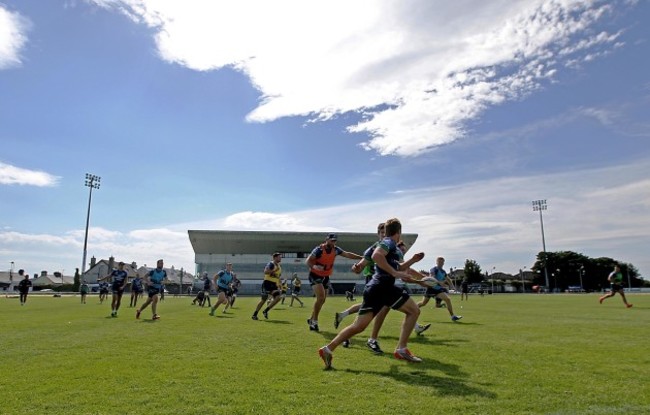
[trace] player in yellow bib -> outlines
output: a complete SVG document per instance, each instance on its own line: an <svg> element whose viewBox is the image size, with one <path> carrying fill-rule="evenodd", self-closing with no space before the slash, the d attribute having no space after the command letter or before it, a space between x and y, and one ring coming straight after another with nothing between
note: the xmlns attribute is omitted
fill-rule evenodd
<svg viewBox="0 0 650 415"><path fill-rule="evenodd" d="M262 284L261 298L252 316L252 320L258 320L258 312L271 295L272 300L262 313L267 320L268 318L268 312L281 300L281 283L280 281L282 273L281 261L282 257L281 253L276 252L272 256L272 261L267 264L264 270L264 280Z"/></svg>

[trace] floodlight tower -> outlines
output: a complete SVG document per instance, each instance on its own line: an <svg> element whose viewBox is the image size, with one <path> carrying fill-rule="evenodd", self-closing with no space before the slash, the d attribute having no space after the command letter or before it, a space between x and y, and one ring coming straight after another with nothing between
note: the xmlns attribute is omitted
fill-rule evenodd
<svg viewBox="0 0 650 415"><path fill-rule="evenodd" d="M88 205L86 222L84 243L82 265L82 269L81 274L83 275L85 271L87 252L87 244L89 224L90 213L92 196L92 190L100 188L101 177L95 175L86 173L85 180L85 186L89 187L89 198Z"/></svg>
<svg viewBox="0 0 650 415"><path fill-rule="evenodd" d="M546 200L536 200L532 201L533 211L539 211L540 220L541 228L542 241L543 245L544 261L543 263L544 267L545 283L547 290L549 287L549 282L547 268L547 258L544 233L543 218L542 211L547 209L547 205Z"/></svg>

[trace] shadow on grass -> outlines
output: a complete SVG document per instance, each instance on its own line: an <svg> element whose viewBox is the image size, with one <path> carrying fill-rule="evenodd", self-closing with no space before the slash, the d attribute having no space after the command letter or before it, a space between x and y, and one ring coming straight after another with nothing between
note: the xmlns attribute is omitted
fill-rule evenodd
<svg viewBox="0 0 650 415"><path fill-rule="evenodd" d="M267 320L259 320L269 324L280 324L289 325L294 323L288 321L282 320L276 320L271 319Z"/></svg>
<svg viewBox="0 0 650 415"><path fill-rule="evenodd" d="M496 399L497 395L491 391L472 386L461 378L468 376L455 365L447 364L436 361L426 361L417 365L418 366L391 365L387 372L366 370L348 369L342 371L353 374L360 374L379 377L389 378L394 380L400 382L432 389L438 394L443 394L447 396L478 396L491 399ZM427 369L436 369L442 371L449 376L438 376L427 373Z"/></svg>

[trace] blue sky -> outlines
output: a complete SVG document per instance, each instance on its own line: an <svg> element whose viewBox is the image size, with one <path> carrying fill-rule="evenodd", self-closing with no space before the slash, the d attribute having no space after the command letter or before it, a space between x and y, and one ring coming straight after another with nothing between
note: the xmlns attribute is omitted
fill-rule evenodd
<svg viewBox="0 0 650 415"><path fill-rule="evenodd" d="M635 264L646 279L650 273L647 249L650 244L650 70L650 2L641 1L421 1L235 2L112 0L0 0L0 268L58 271L71 275L81 264L88 194L84 181L86 172L101 176L101 189L94 191L87 257L115 258L151 265L162 256L168 266L195 269L187 229L279 230L372 232L379 221L399 216L406 231L421 235L412 249L425 252L424 268L442 254L450 267L462 266L466 258L473 258L485 269L514 273L532 265L541 247L539 216L531 208L531 200L547 199L544 217L547 251L572 250L593 257L607 256Z"/></svg>

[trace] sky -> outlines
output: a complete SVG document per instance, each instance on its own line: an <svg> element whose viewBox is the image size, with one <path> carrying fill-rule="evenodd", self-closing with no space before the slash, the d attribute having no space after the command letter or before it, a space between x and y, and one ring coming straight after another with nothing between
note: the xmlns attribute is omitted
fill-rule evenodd
<svg viewBox="0 0 650 415"><path fill-rule="evenodd" d="M475 259L484 270L512 273L531 267L542 248L540 217L532 208L532 200L547 200L543 219L546 251L575 251L594 258L606 256L635 265L643 278L650 278L650 40L650 2L638 0L482 0L266 1L208 2L196 0L0 0L0 269L22 268L31 274L44 270L72 275L81 265L90 188L84 185L86 172L101 177L100 189L93 189L86 258L115 259L151 266L161 257L168 265L194 272L194 256L187 229L374 232L378 223L393 217L401 218L404 232L420 234L411 250L427 254L421 268L432 267L436 256L445 256L447 267L462 267L466 259Z"/></svg>

